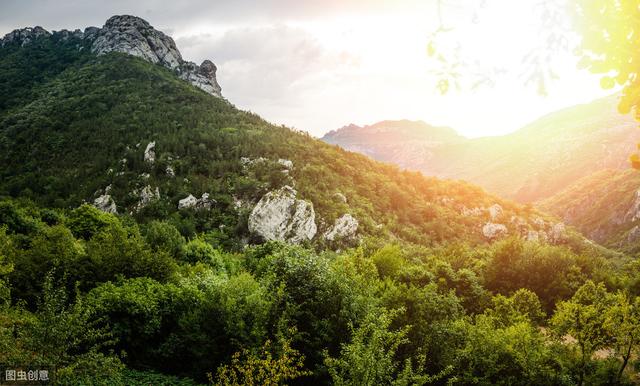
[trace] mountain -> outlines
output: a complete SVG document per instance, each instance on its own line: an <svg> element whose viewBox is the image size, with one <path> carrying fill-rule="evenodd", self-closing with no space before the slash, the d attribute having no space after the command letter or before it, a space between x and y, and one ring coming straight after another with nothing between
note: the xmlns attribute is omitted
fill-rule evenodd
<svg viewBox="0 0 640 386"><path fill-rule="evenodd" d="M8 370L0 374L49 374L60 385L253 385L412 384L608 384L614 369L623 384L635 376L612 359L575 364L577 346L563 339L571 332L577 339L597 335L593 348L609 337L619 309L629 305L621 293L640 295L637 270L629 256L598 246L550 214L491 195L470 183L427 177L353 153L236 108L220 94L214 63L206 61L198 66L183 59L172 39L135 16L114 16L101 28L50 33L39 27L15 30L0 41L0 271L0 361ZM402 121L406 135L435 147L466 142L449 129ZM573 333L574 310L590 312L589 334ZM373 128L382 139L398 124L389 121ZM602 303L584 305L585 297Z"/></svg>
<svg viewBox="0 0 640 386"><path fill-rule="evenodd" d="M145 20L130 16L114 16L101 28L90 27L83 31L50 33L38 27L17 30L4 37L0 54L0 80L6 85L0 101L0 194L30 199L45 206L75 207L86 201L106 211L131 215L141 221L171 216L177 224L197 224L196 228L184 228L185 236L198 232L215 232L226 247L238 247L252 240L269 239L333 244L359 236L381 235L426 245L459 239L480 243L510 234L526 236L539 231L554 240L553 219L488 194L466 183L427 178L333 147L296 132L270 124L252 114L241 111L220 97L214 65L206 61L200 66L184 61L171 38L152 28ZM415 123L405 122L400 126L417 140L436 143L453 141L459 138L451 129L422 126L420 133L414 134ZM387 123L376 125L377 135L384 137L391 126Z"/></svg>
<svg viewBox="0 0 640 386"><path fill-rule="evenodd" d="M522 202L533 202L549 197L567 187L573 182L594 172L605 169L624 169L629 167L628 157L634 150L640 136L637 123L632 116L619 114L617 110L617 96L613 95L588 104L571 107L547 115L513 133L503 136L468 139L452 136L445 139L427 125L421 122L414 123L414 130L424 133L409 140L406 122L386 122L384 139L379 138L374 125L356 128L351 125L329 133L321 140L355 151L367 154L379 160L394 163L404 168L421 171L425 174L447 178L462 179L479 185L495 194ZM429 130L433 130L434 140L426 134ZM390 134L394 130L397 134L395 138Z"/></svg>
<svg viewBox="0 0 640 386"><path fill-rule="evenodd" d="M416 169L414 166L425 162L432 158L434 150L448 143L456 143L463 140L453 129L446 127L435 127L420 121L399 120L401 121L384 121L368 126L359 126L352 124L329 132L321 139L327 143L339 145L346 149L364 154L375 159L396 164L403 168Z"/></svg>
<svg viewBox="0 0 640 386"><path fill-rule="evenodd" d="M563 219L566 223L574 226L591 239L614 248L636 253L640 250L638 242L640 238L640 174L636 169L618 170L608 170L600 171L579 180L568 188L539 203L538 207L550 213L554 213Z"/></svg>

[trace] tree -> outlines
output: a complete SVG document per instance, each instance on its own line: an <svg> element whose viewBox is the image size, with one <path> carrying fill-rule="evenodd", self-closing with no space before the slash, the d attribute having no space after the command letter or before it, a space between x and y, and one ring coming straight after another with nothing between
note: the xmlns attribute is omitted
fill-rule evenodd
<svg viewBox="0 0 640 386"><path fill-rule="evenodd" d="M311 374L304 369L304 356L290 346L290 340L282 339L279 347L274 348L268 339L256 354L247 349L234 353L230 364L221 366L217 369L215 381L212 374L208 374L210 382L217 386L278 386L287 381L293 380Z"/></svg>
<svg viewBox="0 0 640 386"><path fill-rule="evenodd" d="M640 297L631 298L623 292L619 292L612 297L612 304L606 312L604 326L612 337L613 343L613 348L616 355L621 358L621 364L617 376L617 382L620 382L624 371L632 355L640 342Z"/></svg>
<svg viewBox="0 0 640 386"><path fill-rule="evenodd" d="M354 385L369 386L392 383L393 375L397 372L399 365L395 358L396 353L400 345L407 343L406 335L408 331L406 327L399 330L389 330L395 313L382 312L378 314L370 313L358 328L353 328L352 342L343 345L339 358L326 357L325 362L334 385L341 386Z"/></svg>
<svg viewBox="0 0 640 386"><path fill-rule="evenodd" d="M575 340L579 353L579 358L577 366L578 380L579 386L584 383L587 367L595 351L606 347L613 342L611 335L607 327L613 319L607 322L606 314L611 302L611 297L602 283L596 284L588 280L575 294L570 300L559 303L551 321L551 326L556 336L566 342Z"/></svg>
<svg viewBox="0 0 640 386"><path fill-rule="evenodd" d="M638 76L640 68L640 41L638 37L640 30L640 6L636 0L604 0L600 1L580 0L574 0L575 6L573 14L574 27L581 37L581 41L579 53L581 57L580 65L594 73L602 74L601 87L608 89L613 88L616 84L623 87L622 96L619 105L619 111L624 114L635 110L636 119L640 119L640 80ZM636 153L631 156L632 165L636 168L640 168L640 156Z"/></svg>

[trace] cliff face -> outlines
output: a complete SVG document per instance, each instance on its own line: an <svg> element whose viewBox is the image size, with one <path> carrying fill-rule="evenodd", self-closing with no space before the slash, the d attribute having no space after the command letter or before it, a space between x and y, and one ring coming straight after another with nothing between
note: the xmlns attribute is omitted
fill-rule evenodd
<svg viewBox="0 0 640 386"><path fill-rule="evenodd" d="M72 37L83 40L94 54L100 55L112 52L119 52L139 57L152 63L161 65L176 72L178 76L214 96L222 97L221 88L217 81L216 74L217 69L213 62L206 60L200 65L184 60L173 39L162 32L155 29L146 21L138 17L126 15L117 15L108 19L102 28L88 27L83 31L77 30L73 31L63 30L51 33L40 27L31 27L15 30L0 39L0 48L10 44L27 45L36 39L56 37L64 40Z"/></svg>

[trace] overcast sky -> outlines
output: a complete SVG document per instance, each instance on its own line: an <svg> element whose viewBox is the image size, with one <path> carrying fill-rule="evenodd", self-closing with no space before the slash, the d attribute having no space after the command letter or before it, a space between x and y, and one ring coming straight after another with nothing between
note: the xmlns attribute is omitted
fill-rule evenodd
<svg viewBox="0 0 640 386"><path fill-rule="evenodd" d="M495 135L512 131L544 114L563 107L586 102L607 94L599 88L598 77L576 70L574 57L569 53L554 56L554 69L559 78L549 88L548 97L541 97L533 86L526 86L522 58L540 43L540 19L535 16L533 5L537 0L448 0L439 19L435 0L414 1L410 0L275 0L249 1L186 0L158 1L0 0L0 35L21 27L39 25L49 30L84 28L88 26L102 26L107 18L115 14L130 14L142 17L155 27L172 36L185 59L198 62L210 58L218 67L218 80L225 96L238 107L256 112L276 124L283 124L307 131L316 136L350 123L367 124L386 119L420 119L433 124L450 126L467 136ZM455 43L448 48L462 47L463 57L474 64L466 72L479 71L484 75L499 70L500 76L491 77L495 84L472 91L467 85L442 97L435 86L434 62L427 54L427 47L440 20L455 28Z"/></svg>

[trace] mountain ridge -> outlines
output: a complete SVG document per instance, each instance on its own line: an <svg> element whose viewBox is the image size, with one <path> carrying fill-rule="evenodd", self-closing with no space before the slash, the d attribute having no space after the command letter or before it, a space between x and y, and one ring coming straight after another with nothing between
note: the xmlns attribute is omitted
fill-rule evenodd
<svg viewBox="0 0 640 386"><path fill-rule="evenodd" d="M87 44L92 53L100 55L112 52L119 52L142 58L152 63L161 65L177 72L181 78L210 94L222 98L221 88L217 81L216 75L217 67L209 60L204 60L200 65L184 60L173 39L162 32L155 29L144 19L129 15L116 15L109 18L102 28L94 27L87 27L82 31L78 29L71 31L63 29L52 33L39 26L16 29L0 38L0 47L11 45L19 45L23 47L40 38L57 38L64 41L72 37ZM78 45L79 50L86 48Z"/></svg>
<svg viewBox="0 0 640 386"><path fill-rule="evenodd" d="M396 164L403 168L421 171L426 175L467 180L503 197L526 203L544 199L568 186L571 182L587 175L591 172L608 168L624 169L629 167L628 158L640 137L634 117L617 113L617 94L588 103L563 109L546 115L516 131L502 136L463 139L441 143L432 143L417 141L406 141L401 138L378 142L373 133L348 135L346 131L353 132L353 128L343 128L342 133L327 135L321 140L355 151L362 152L379 160Z"/></svg>

